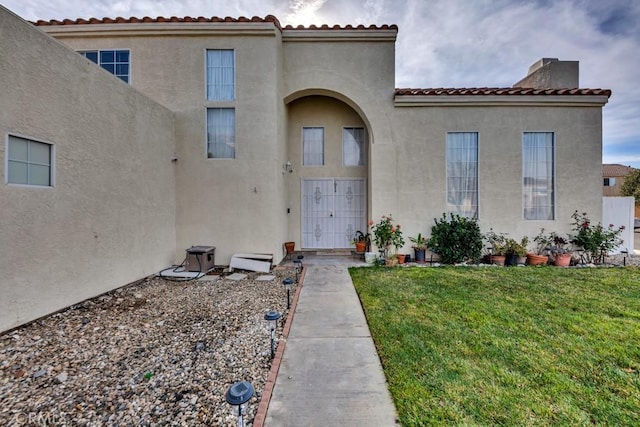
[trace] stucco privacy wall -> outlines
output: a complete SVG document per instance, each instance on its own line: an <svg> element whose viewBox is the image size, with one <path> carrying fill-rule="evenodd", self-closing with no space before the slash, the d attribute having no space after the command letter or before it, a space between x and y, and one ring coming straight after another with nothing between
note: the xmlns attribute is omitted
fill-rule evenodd
<svg viewBox="0 0 640 427"><path fill-rule="evenodd" d="M0 330L5 330L154 273L173 260L175 247L175 197L174 166L170 161L174 148L173 114L5 9L0 7L0 154L0 166L4 173L6 166L6 140L8 132L55 145L55 184L52 189L0 184Z"/></svg>
<svg viewBox="0 0 640 427"><path fill-rule="evenodd" d="M429 234L434 218L439 218L446 209L446 132L479 132L479 225L483 231L493 230L508 233L510 237L535 236L542 228L566 232L570 231L571 215L575 210L586 211L594 221L600 221L602 209L601 184L601 162L602 138L601 107L603 100L591 103L558 106L520 105L512 99L509 106L426 106L416 107L404 106L396 108L393 118L394 140L400 142L396 145L397 163L404 166L395 170L395 179L379 181L380 185L387 185L387 192L395 191L398 195L397 216L410 235L420 232ZM556 215L554 221L535 221L523 220L522 165L522 132L555 132L555 191ZM388 162L379 158L371 167L374 172L385 168Z"/></svg>
<svg viewBox="0 0 640 427"><path fill-rule="evenodd" d="M276 263L282 255L282 245L286 238L286 211L282 165L286 160L283 133L285 124L284 107L280 91L281 73L281 47L280 31L270 22L230 23L195 22L191 23L159 23L80 25L45 28L49 33L75 50L94 49L130 49L132 86L175 112L176 166L176 263L183 260L186 248L195 245L216 245L215 264L228 264L232 255L238 252L274 253ZM208 159L206 153L206 120L208 107L234 107L236 116L236 159ZM235 100L220 102L206 101L206 49L233 49L235 53Z"/></svg>

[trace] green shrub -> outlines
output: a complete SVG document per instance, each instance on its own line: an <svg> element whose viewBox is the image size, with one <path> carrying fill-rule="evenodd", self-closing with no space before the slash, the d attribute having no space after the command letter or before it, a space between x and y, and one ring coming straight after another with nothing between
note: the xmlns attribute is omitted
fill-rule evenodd
<svg viewBox="0 0 640 427"><path fill-rule="evenodd" d="M449 214L449 219L444 212L441 219L434 219L435 224L431 229L431 236L429 240L429 248L434 252L440 255L442 262L446 264L452 264L467 261L476 261L480 258L483 245L481 232L476 220L463 217L453 213Z"/></svg>

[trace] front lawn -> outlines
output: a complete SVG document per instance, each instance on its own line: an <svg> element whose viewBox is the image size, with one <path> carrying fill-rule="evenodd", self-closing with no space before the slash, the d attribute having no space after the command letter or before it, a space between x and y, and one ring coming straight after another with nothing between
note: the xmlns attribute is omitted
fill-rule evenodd
<svg viewBox="0 0 640 427"><path fill-rule="evenodd" d="M355 268L350 271L368 320L400 419L404 426L440 424L485 425L640 425L640 269L630 268L575 269L553 268L476 268L445 267L441 268Z"/></svg>

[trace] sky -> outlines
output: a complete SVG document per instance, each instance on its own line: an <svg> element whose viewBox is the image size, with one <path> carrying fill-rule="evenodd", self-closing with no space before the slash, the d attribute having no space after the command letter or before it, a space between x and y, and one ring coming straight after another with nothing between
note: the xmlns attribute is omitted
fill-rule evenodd
<svg viewBox="0 0 640 427"><path fill-rule="evenodd" d="M526 75L530 65L544 57L580 61L580 87L610 89L613 93L603 112L603 163L618 163L640 168L640 62L640 0L0 0L2 5L27 20L71 19L96 17L191 16L246 17L275 15L283 25L361 24L368 25L397 24L399 29L396 45L396 87L426 88L449 87L509 87Z"/></svg>

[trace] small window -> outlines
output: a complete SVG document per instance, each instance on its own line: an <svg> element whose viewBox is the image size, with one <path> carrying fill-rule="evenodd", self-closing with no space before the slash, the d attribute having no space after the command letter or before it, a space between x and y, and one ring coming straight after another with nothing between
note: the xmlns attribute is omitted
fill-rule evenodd
<svg viewBox="0 0 640 427"><path fill-rule="evenodd" d="M604 178L604 186L607 187L614 187L616 184L616 179L614 178Z"/></svg>
<svg viewBox="0 0 640 427"><path fill-rule="evenodd" d="M207 96L207 100L212 100L216 101L225 100L234 100L235 96L235 58L233 50L207 50L206 64L207 68L206 72Z"/></svg>
<svg viewBox="0 0 640 427"><path fill-rule="evenodd" d="M224 158L231 159L235 158L235 109L231 108L207 108L207 158Z"/></svg>
<svg viewBox="0 0 640 427"><path fill-rule="evenodd" d="M9 135L8 140L6 178L7 183L40 186L52 186L52 145L50 144L36 141L11 135Z"/></svg>
<svg viewBox="0 0 640 427"><path fill-rule="evenodd" d="M324 127L303 127L303 166L324 166Z"/></svg>
<svg viewBox="0 0 640 427"><path fill-rule="evenodd" d="M343 130L343 166L365 166L365 135L364 128L358 127L345 127Z"/></svg>
<svg viewBox="0 0 640 427"><path fill-rule="evenodd" d="M78 53L93 62L99 65L104 69L118 77L126 83L129 83L130 57L130 50L94 50L92 51L79 51Z"/></svg>

